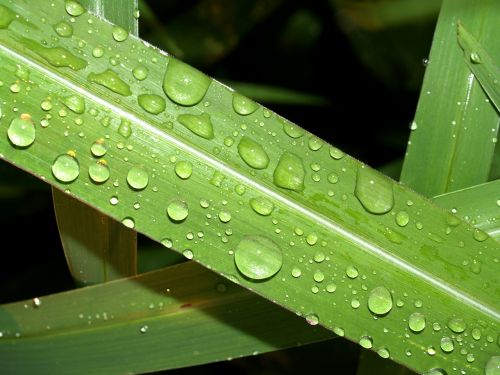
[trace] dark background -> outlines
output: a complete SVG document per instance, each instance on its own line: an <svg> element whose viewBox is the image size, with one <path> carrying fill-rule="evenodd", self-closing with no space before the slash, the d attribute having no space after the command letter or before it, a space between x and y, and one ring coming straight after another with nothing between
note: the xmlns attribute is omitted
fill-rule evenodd
<svg viewBox="0 0 500 375"><path fill-rule="evenodd" d="M415 110L438 9L436 5L422 4L428 11L417 18L403 9L394 17L385 20L376 10L405 0L358 1L350 0L285 1L281 0L182 0L159 1L149 0L141 3L140 36L197 67L216 79L238 83L243 82L273 86L310 94L307 98L284 97L280 102L259 97L259 101L268 107L361 160L397 178L409 133L409 126ZM0 302L4 303L74 288L59 240L48 186L2 162L0 168L0 202L3 207L0 224L4 233L2 266L0 273ZM310 373L312 368L323 369L332 374L355 374L358 363L359 346L338 338L332 341L229 362L170 371L171 374L219 373L223 371L245 374L289 374ZM254 91L242 88L242 92L252 98Z"/></svg>

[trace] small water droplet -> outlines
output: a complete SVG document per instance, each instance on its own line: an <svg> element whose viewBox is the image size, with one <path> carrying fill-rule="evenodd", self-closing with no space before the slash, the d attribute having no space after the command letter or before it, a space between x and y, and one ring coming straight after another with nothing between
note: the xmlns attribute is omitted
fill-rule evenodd
<svg viewBox="0 0 500 375"><path fill-rule="evenodd" d="M295 278L296 278L300 277L302 273L300 269L296 267L294 267L291 272L291 275Z"/></svg>
<svg viewBox="0 0 500 375"><path fill-rule="evenodd" d="M346 270L346 274L349 278L354 279L358 277L359 273L356 267L352 266L348 266Z"/></svg>
<svg viewBox="0 0 500 375"><path fill-rule="evenodd" d="M95 183L98 184L106 182L109 179L110 175L110 171L104 160L102 160L90 166L88 171L90 179Z"/></svg>
<svg viewBox="0 0 500 375"><path fill-rule="evenodd" d="M179 115L177 119L181 124L190 130L190 131L199 136L206 139L213 139L214 137L213 125L212 125L209 114L205 113L199 114L201 115L183 114Z"/></svg>
<svg viewBox="0 0 500 375"><path fill-rule="evenodd" d="M310 137L308 142L308 146L310 150L315 151L319 150L323 145L324 142L319 138L315 136L311 136L313 137Z"/></svg>
<svg viewBox="0 0 500 375"><path fill-rule="evenodd" d="M171 201L167 207L167 214L170 219L175 222L180 222L184 221L187 217L189 213L188 207L187 203L182 200L178 199L173 199L175 200Z"/></svg>
<svg viewBox="0 0 500 375"><path fill-rule="evenodd" d="M179 60L170 57L164 78L163 85L163 89L166 95L175 103L186 106L191 106L197 104L202 100L210 85L211 79L202 73Z"/></svg>
<svg viewBox="0 0 500 375"><path fill-rule="evenodd" d="M368 167L360 167L358 170L355 191L355 195L365 209L369 212L375 214L383 214L389 212L394 205L394 200L392 182L384 176Z"/></svg>
<svg viewBox="0 0 500 375"><path fill-rule="evenodd" d="M147 333L147 332L149 328L147 325L144 325L140 327L140 333L144 334Z"/></svg>
<svg viewBox="0 0 500 375"><path fill-rule="evenodd" d="M257 213L263 216L267 216L271 214L274 210L274 206L272 202L266 198L262 197L255 197L250 200L250 205L253 210Z"/></svg>
<svg viewBox="0 0 500 375"><path fill-rule="evenodd" d="M415 332L416 333L420 332L424 330L426 326L426 321L425 316L421 313L416 312L411 314L408 321L408 325L411 331Z"/></svg>
<svg viewBox="0 0 500 375"><path fill-rule="evenodd" d="M301 128L285 119L280 118L283 124L283 129L285 133L286 134L290 137L295 139L298 138L302 137L305 133L305 131Z"/></svg>
<svg viewBox="0 0 500 375"><path fill-rule="evenodd" d="M137 166L133 166L129 171L126 178L127 182L132 189L138 190L142 190L147 187L149 181L149 177L147 172L144 168Z"/></svg>
<svg viewBox="0 0 500 375"><path fill-rule="evenodd" d="M463 319L459 318L453 318L449 320L447 325L449 329L453 331L455 333L461 333L465 331L466 327L466 325Z"/></svg>
<svg viewBox="0 0 500 375"><path fill-rule="evenodd" d="M336 291L337 287L335 283L329 283L328 285L327 283L326 290L328 293L332 293Z"/></svg>
<svg viewBox="0 0 500 375"><path fill-rule="evenodd" d="M54 176L58 181L65 183L69 183L73 181L78 177L80 172L80 168L79 164L77 160L74 156L74 152L71 152L67 154L62 154L57 157L54 161L51 169Z"/></svg>
<svg viewBox="0 0 500 375"><path fill-rule="evenodd" d="M35 140L36 136L36 132L34 124L30 115L28 114L23 114L19 117L17 117L12 120L8 128L7 133L10 142L15 146L22 148L26 148L33 144Z"/></svg>
<svg viewBox="0 0 500 375"><path fill-rule="evenodd" d="M91 152L93 156L98 158L104 156L107 152L107 148L104 143L104 139L99 139L92 144L91 148Z"/></svg>
<svg viewBox="0 0 500 375"><path fill-rule="evenodd" d="M319 283L323 281L324 279L324 275L321 271L317 270L316 272L315 270L313 277L314 281L318 282Z"/></svg>
<svg viewBox="0 0 500 375"><path fill-rule="evenodd" d="M383 347L378 350L377 353L380 357L386 359L390 358L390 353L388 349Z"/></svg>
<svg viewBox="0 0 500 375"><path fill-rule="evenodd" d="M254 112L258 109L259 105L257 103L250 99L238 93L233 93L232 105L235 112L241 115L248 115Z"/></svg>
<svg viewBox="0 0 500 375"><path fill-rule="evenodd" d="M371 290L368 300L368 307L371 312L378 315L384 315L388 313L392 309L393 303L392 296L388 289L382 286L380 286Z"/></svg>
<svg viewBox="0 0 500 375"><path fill-rule="evenodd" d="M361 346L366 349L371 349L373 345L373 341L371 337L367 336L362 336L359 341L360 346Z"/></svg>
<svg viewBox="0 0 500 375"><path fill-rule="evenodd" d="M472 329L472 332L471 333L474 340L480 340L481 338L481 331L480 329L476 327L477 328Z"/></svg>
<svg viewBox="0 0 500 375"><path fill-rule="evenodd" d="M175 172L178 177L182 179L187 179L192 175L193 167L191 163L187 161L181 161L175 164Z"/></svg>
<svg viewBox="0 0 500 375"><path fill-rule="evenodd" d="M306 236L306 241L309 245L313 246L317 243L318 239L318 237L316 233L311 233Z"/></svg>
<svg viewBox="0 0 500 375"><path fill-rule="evenodd" d="M102 57L104 54L104 49L101 45L97 45L97 46L93 48L92 53L93 57L98 58Z"/></svg>
<svg viewBox="0 0 500 375"><path fill-rule="evenodd" d="M126 40L128 38L129 34L126 30L121 27L117 26L116 25L113 29L112 33L113 39L117 41L117 42L121 42Z"/></svg>
<svg viewBox="0 0 500 375"><path fill-rule="evenodd" d="M100 73L91 73L87 76L89 81L95 83L104 87L114 92L123 96L130 96L132 93L129 85L120 78L117 73L110 69L108 69Z"/></svg>
<svg viewBox="0 0 500 375"><path fill-rule="evenodd" d="M36 297L34 299L33 297L32 303L34 308L37 308L41 306L42 302L40 298Z"/></svg>
<svg viewBox="0 0 500 375"><path fill-rule="evenodd" d="M338 176L336 176L338 175L337 174L333 173L333 172L329 174L327 180L328 178L328 182L332 184L336 184L339 180Z"/></svg>
<svg viewBox="0 0 500 375"><path fill-rule="evenodd" d="M149 71L146 67L142 65L139 65L135 67L132 72L135 79L142 81L146 79L148 77Z"/></svg>
<svg viewBox="0 0 500 375"><path fill-rule="evenodd" d="M218 215L220 221L224 223L226 223L230 221L232 217L230 212L226 211L222 210L224 211L220 211Z"/></svg>
<svg viewBox="0 0 500 375"><path fill-rule="evenodd" d="M135 220L134 222L133 218L127 217L121 221L124 226L128 228L133 229L135 226Z"/></svg>
<svg viewBox="0 0 500 375"><path fill-rule="evenodd" d="M338 160L342 159L345 155L345 153L339 149L335 147L331 146L333 147L330 147L329 153L332 158L336 160Z"/></svg>
<svg viewBox="0 0 500 375"><path fill-rule="evenodd" d="M256 169L263 169L267 168L270 160L266 152L261 145L250 138L246 136L243 136L240 141L238 145L238 152L240 156L245 162L249 166Z"/></svg>
<svg viewBox="0 0 500 375"><path fill-rule="evenodd" d="M295 154L288 152L284 152L281 156L273 175L273 181L276 186L295 191L302 191L304 188L305 170L301 159Z"/></svg>
<svg viewBox="0 0 500 375"><path fill-rule="evenodd" d="M67 38L72 36L73 34L73 27L68 23L64 21L62 21L54 25L54 29L57 34L61 37Z"/></svg>
<svg viewBox="0 0 500 375"><path fill-rule="evenodd" d="M454 349L454 345L453 341L450 337L444 336L440 341L440 347L445 353L449 353L453 351Z"/></svg>
<svg viewBox="0 0 500 375"><path fill-rule="evenodd" d="M77 17L81 15L86 11L84 7L77 1L73 0L65 0L65 8L67 13L72 16Z"/></svg>
<svg viewBox="0 0 500 375"><path fill-rule="evenodd" d="M482 63L482 60L478 52L474 51L472 53L471 51L470 58L471 62L475 64L479 64Z"/></svg>
<svg viewBox="0 0 500 375"><path fill-rule="evenodd" d="M405 211L399 211L396 215L396 222L398 226L404 227L408 224L409 220L409 214Z"/></svg>
<svg viewBox="0 0 500 375"><path fill-rule="evenodd" d="M194 253L189 249L185 249L182 253L184 257L190 260L192 260L194 257Z"/></svg>
<svg viewBox="0 0 500 375"><path fill-rule="evenodd" d="M254 280L260 280L267 279L275 275L281 268L283 262L281 249L278 245L268 238L260 235L250 235L243 238L236 247L234 256L236 266L241 273L247 277Z"/></svg>
<svg viewBox="0 0 500 375"><path fill-rule="evenodd" d="M63 104L69 109L75 113L79 114L83 114L85 110L85 103L84 99L80 96L76 95L72 95L72 96L67 97L63 100Z"/></svg>
<svg viewBox="0 0 500 375"><path fill-rule="evenodd" d="M473 233L473 237L476 241L481 242L485 241L489 237L487 233L479 229L475 229Z"/></svg>
<svg viewBox="0 0 500 375"><path fill-rule="evenodd" d="M153 94L142 94L138 96L138 104L147 112L152 114L157 115L164 111L166 107L165 99L157 95Z"/></svg>
<svg viewBox="0 0 500 375"><path fill-rule="evenodd" d="M319 324L319 319L318 315L314 314L315 313L310 313L311 314L307 314L305 317L307 323L312 326L315 326Z"/></svg>

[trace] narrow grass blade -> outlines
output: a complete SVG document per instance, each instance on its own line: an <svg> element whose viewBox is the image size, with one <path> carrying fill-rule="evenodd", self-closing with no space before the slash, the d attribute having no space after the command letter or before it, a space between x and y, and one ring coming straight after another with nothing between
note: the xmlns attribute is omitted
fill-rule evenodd
<svg viewBox="0 0 500 375"><path fill-rule="evenodd" d="M465 62L483 88L489 98L495 106L497 111L500 112L500 69L498 65L476 39L466 29L459 21L458 26L458 41L464 52Z"/></svg>
<svg viewBox="0 0 500 375"><path fill-rule="evenodd" d="M90 285L136 274L137 264L137 233L118 222L74 198L53 188L53 201L61 240L70 271L77 285ZM137 7L137 0L118 0L114 1L92 0L82 0L81 4L98 16L109 20L138 36L138 19L133 15Z"/></svg>
<svg viewBox="0 0 500 375"><path fill-rule="evenodd" d="M411 186L422 194L432 196L482 183L487 181L494 150L499 120L498 114L464 61L463 53L457 41L457 22L461 21L491 55L492 60L500 61L500 51L497 47L498 14L500 13L500 2L493 0L474 2L466 0L445 0L440 14L414 122L401 177L401 181Z"/></svg>
<svg viewBox="0 0 500 375"><path fill-rule="evenodd" d="M333 338L334 334L320 327L311 328L300 318L232 283L225 283L225 279L191 262L135 277L40 298L32 301L24 301L0 306L0 333L14 337L0 339L0 358L3 374L108 374L141 373L194 365L236 358Z"/></svg>
<svg viewBox="0 0 500 375"><path fill-rule="evenodd" d="M406 187L387 178L279 116L143 42L86 13L74 17L72 38L62 38L51 47L64 48L82 60L70 59L69 67L60 66L39 43L53 36L51 25L71 19L60 0L49 11L36 2L0 0L0 4L28 18L12 19L7 28L0 30L0 55L4 68L0 71L2 104L0 151L2 158L23 168L154 239L305 318L312 325L319 324L375 350L387 348L390 358L420 372L438 366L450 372L455 368L478 374L497 351L496 344L487 340L499 331L498 290L498 242L439 208ZM483 266L479 275L462 262L469 252L479 253ZM94 142L104 138L107 152L98 159L90 151ZM461 355L455 336L466 332L459 342L469 347L473 362ZM30 71L29 83L15 79L18 65ZM36 140L23 148L18 145L30 140L30 120L36 122ZM439 350L442 339L454 341L453 351ZM15 137L19 128L29 131L28 136ZM472 336L472 328L482 332L478 342ZM66 98L85 105L83 112ZM26 28L39 30L27 39ZM442 329L436 334L431 324L437 323ZM109 45L113 54L110 62L109 49L97 48Z"/></svg>

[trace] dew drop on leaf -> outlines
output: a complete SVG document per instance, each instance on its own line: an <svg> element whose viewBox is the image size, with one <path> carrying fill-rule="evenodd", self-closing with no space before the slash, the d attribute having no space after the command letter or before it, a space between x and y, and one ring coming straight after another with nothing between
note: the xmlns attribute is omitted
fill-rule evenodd
<svg viewBox="0 0 500 375"><path fill-rule="evenodd" d="M91 181L97 184L103 183L107 181L109 179L110 175L110 171L104 160L102 160L90 166L88 171Z"/></svg>
<svg viewBox="0 0 500 375"><path fill-rule="evenodd" d="M54 25L54 29L57 34L61 37L67 38L72 36L73 34L73 27L68 23L64 21L62 21Z"/></svg>
<svg viewBox="0 0 500 375"><path fill-rule="evenodd" d="M55 178L59 181L65 183L69 183L77 179L79 175L80 171L80 167L77 159L73 156L75 152L70 152L67 154L62 154L57 157L54 161L52 165L52 172Z"/></svg>
<svg viewBox="0 0 500 375"><path fill-rule="evenodd" d="M67 13L72 16L77 17L81 15L86 11L84 7L77 1L73 0L65 0L65 8Z"/></svg>
<svg viewBox="0 0 500 375"><path fill-rule="evenodd" d="M84 99L80 96L76 95L74 95L64 98L63 103L65 106L73 112L77 114L83 114L85 110L85 103Z"/></svg>
<svg viewBox="0 0 500 375"><path fill-rule="evenodd" d="M19 117L17 117L12 120L8 128L7 133L10 142L15 146L22 148L26 148L33 144L35 140L36 136L36 132L34 124L30 115L28 114L23 114Z"/></svg>
<svg viewBox="0 0 500 375"><path fill-rule="evenodd" d="M122 224L126 227L132 229L135 227L135 220L134 222L133 218L127 217L122 220Z"/></svg>
<svg viewBox="0 0 500 375"><path fill-rule="evenodd" d="M185 249L182 253L184 257L190 260L193 259L194 255L194 253L189 249Z"/></svg>
<svg viewBox="0 0 500 375"><path fill-rule="evenodd" d="M268 216L272 213L274 209L274 205L271 201L264 197L255 197L250 200L250 205L253 210L260 215L264 216Z"/></svg>
<svg viewBox="0 0 500 375"><path fill-rule="evenodd" d="M268 155L264 149L261 145L250 138L244 135L241 139L238 145L238 153L245 163L251 167L257 169L263 169L267 168L270 160Z"/></svg>
<svg viewBox="0 0 500 375"><path fill-rule="evenodd" d="M500 356L493 356L491 357L490 357L485 367L485 375L499 375L500 373Z"/></svg>
<svg viewBox="0 0 500 375"><path fill-rule="evenodd" d="M142 94L138 96L138 103L146 112L157 115L164 111L166 107L165 99L157 95L153 94Z"/></svg>
<svg viewBox="0 0 500 375"><path fill-rule="evenodd" d="M192 175L193 167L191 163L187 161L181 161L175 164L175 172L178 177L182 179L187 179Z"/></svg>
<svg viewBox="0 0 500 375"><path fill-rule="evenodd" d="M350 279L354 279L358 277L359 273L356 267L349 265L346 269L346 274Z"/></svg>
<svg viewBox="0 0 500 375"><path fill-rule="evenodd" d="M426 326L426 321L425 316L421 313L416 312L414 313L413 313L409 316L408 325L411 331L415 332L416 333L420 332L424 330Z"/></svg>
<svg viewBox="0 0 500 375"><path fill-rule="evenodd" d="M259 105L257 103L250 99L238 93L233 93L232 105L235 112L241 115L248 115L254 112L258 109Z"/></svg>
<svg viewBox="0 0 500 375"><path fill-rule="evenodd" d="M463 319L457 318L453 318L448 321L448 328L454 332L455 333L461 333L465 331L466 327L466 325Z"/></svg>
<svg viewBox="0 0 500 375"><path fill-rule="evenodd" d="M305 317L307 323L312 326L315 326L319 324L319 318L317 314L311 313L312 314L307 314Z"/></svg>
<svg viewBox="0 0 500 375"><path fill-rule="evenodd" d="M8 28L11 22L16 18L16 14L11 10L5 6L1 5L0 6L0 29L4 29Z"/></svg>
<svg viewBox="0 0 500 375"><path fill-rule="evenodd" d="M225 210L221 211L220 211L218 215L219 219L221 222L226 223L230 221L232 217L230 212L228 211L223 211Z"/></svg>
<svg viewBox="0 0 500 375"><path fill-rule="evenodd" d="M211 79L199 71L179 60L170 57L167 67L163 83L163 89L166 95L175 103L186 106L191 106L200 102L205 95L211 82Z"/></svg>
<svg viewBox="0 0 500 375"><path fill-rule="evenodd" d="M442 337L440 341L440 348L444 351L442 352L448 353L452 352L454 349L454 345L453 341L450 337L446 336L444 337Z"/></svg>
<svg viewBox="0 0 500 375"><path fill-rule="evenodd" d="M388 349L383 347L376 352L382 358L386 359L390 357L390 353Z"/></svg>
<svg viewBox="0 0 500 375"><path fill-rule="evenodd" d="M305 171L301 158L291 152L284 152L281 156L273 175L273 181L276 186L290 190L301 192L304 188Z"/></svg>
<svg viewBox="0 0 500 375"><path fill-rule="evenodd" d="M281 268L283 262L281 248L274 242L268 238L260 235L250 235L243 238L236 247L234 256L237 269L245 276L254 280L261 280L269 278L275 275Z"/></svg>
<svg viewBox="0 0 500 375"><path fill-rule="evenodd" d="M212 125L209 114L205 113L199 114L201 115L183 114L179 115L177 119L180 123L192 132L197 135L203 138L208 139L213 139L214 137L213 125Z"/></svg>
<svg viewBox="0 0 500 375"><path fill-rule="evenodd" d="M388 313L392 309L393 303L392 296L388 289L382 286L380 286L371 290L368 299L368 307L371 312L377 315L384 315Z"/></svg>
<svg viewBox="0 0 500 375"><path fill-rule="evenodd" d="M409 214L405 211L399 211L396 215L396 219L395 219L398 226L404 227L408 224L409 220Z"/></svg>
<svg viewBox="0 0 500 375"><path fill-rule="evenodd" d="M302 137L305 133L305 131L301 128L285 119L279 119L282 121L283 125L283 131L290 137L295 139L298 138Z"/></svg>
<svg viewBox="0 0 500 375"><path fill-rule="evenodd" d="M335 147L330 147L329 153L332 158L336 160L338 160L342 159L345 155L345 153L339 149Z"/></svg>
<svg viewBox="0 0 500 375"><path fill-rule="evenodd" d="M323 145L324 142L319 138L315 136L313 136L309 138L308 142L308 146L310 150L315 151L319 150Z"/></svg>
<svg viewBox="0 0 500 375"><path fill-rule="evenodd" d="M116 25L113 29L112 34L114 40L118 42L120 42L124 41L128 38L129 34L126 30L121 27L117 26Z"/></svg>
<svg viewBox="0 0 500 375"><path fill-rule="evenodd" d="M149 177L147 172L144 168L137 166L133 166L127 174L126 180L130 187L136 190L142 190L147 187L149 181Z"/></svg>
<svg viewBox="0 0 500 375"><path fill-rule="evenodd" d="M130 96L132 93L129 85L120 78L117 73L110 69L108 69L100 73L91 73L87 76L89 81L95 83L104 87L114 92L123 96Z"/></svg>
<svg viewBox="0 0 500 375"><path fill-rule="evenodd" d="M371 349L373 345L373 341L371 337L367 336L362 336L359 341L360 346L366 349Z"/></svg>
<svg viewBox="0 0 500 375"><path fill-rule="evenodd" d="M167 207L167 216L174 222L181 222L186 219L189 213L188 207L187 203L179 199L173 199L175 200L171 201Z"/></svg>
<svg viewBox="0 0 500 375"><path fill-rule="evenodd" d="M358 169L355 190L355 195L365 209L372 214L383 214L389 212L394 205L394 200L392 182L388 179L370 168L362 166Z"/></svg>
<svg viewBox="0 0 500 375"><path fill-rule="evenodd" d="M99 139L92 144L91 148L91 152L93 156L98 158L104 156L107 152L107 148L104 143L104 141L103 139Z"/></svg>
<svg viewBox="0 0 500 375"><path fill-rule="evenodd" d="M149 73L148 69L144 66L143 65L139 65L135 67L132 72L135 79L142 81L146 79Z"/></svg>

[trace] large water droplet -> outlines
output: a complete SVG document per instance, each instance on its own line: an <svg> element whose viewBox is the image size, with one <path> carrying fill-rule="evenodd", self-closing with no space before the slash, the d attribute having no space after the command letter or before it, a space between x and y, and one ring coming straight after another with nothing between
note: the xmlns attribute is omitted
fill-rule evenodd
<svg viewBox="0 0 500 375"><path fill-rule="evenodd" d="M425 329L426 323L425 316L420 313L416 312L411 314L408 321L408 325L411 331L416 332L416 333L420 332Z"/></svg>
<svg viewBox="0 0 500 375"><path fill-rule="evenodd" d="M285 152L281 156L273 175L273 181L276 186L295 191L302 191L304 187L305 170L301 159L296 155L289 152Z"/></svg>
<svg viewBox="0 0 500 375"><path fill-rule="evenodd" d="M126 40L128 38L129 34L126 30L121 27L117 26L116 25L113 29L112 33L113 39L117 41L117 42L121 42Z"/></svg>
<svg viewBox="0 0 500 375"><path fill-rule="evenodd" d="M144 66L140 65L134 68L132 72L135 79L142 81L142 80L146 79L149 73L148 69Z"/></svg>
<svg viewBox="0 0 500 375"><path fill-rule="evenodd" d="M77 160L74 156L74 152L70 152L67 154L62 154L57 157L54 161L52 167L52 172L55 178L59 181L65 183L69 183L73 181L78 177L80 172L80 168L79 164Z"/></svg>
<svg viewBox="0 0 500 375"><path fill-rule="evenodd" d="M485 367L485 375L500 375L500 356L492 356L488 361Z"/></svg>
<svg viewBox="0 0 500 375"><path fill-rule="evenodd" d="M147 187L149 181L149 177L147 172L144 168L137 166L133 166L129 171L126 178L127 182L132 189L138 190L142 190Z"/></svg>
<svg viewBox="0 0 500 375"><path fill-rule="evenodd" d="M45 47L34 41L26 38L22 38L20 42L44 59L50 64L56 67L68 67L74 70L80 70L85 68L88 63L84 60L76 56L70 52L66 49L61 47Z"/></svg>
<svg viewBox="0 0 500 375"><path fill-rule="evenodd" d="M473 233L473 237L476 241L481 242L486 241L484 240L488 239L488 234L485 232L479 229L475 229Z"/></svg>
<svg viewBox="0 0 500 375"><path fill-rule="evenodd" d="M106 182L109 178L110 177L110 173L109 169L104 160L102 160L90 166L88 171L90 179L95 183L98 184Z"/></svg>
<svg viewBox="0 0 500 375"><path fill-rule="evenodd" d="M81 15L86 11L84 7L77 1L73 0L65 0L65 8L67 13L72 16L77 17Z"/></svg>
<svg viewBox="0 0 500 375"><path fill-rule="evenodd" d="M62 21L54 25L54 29L57 34L61 37L66 37L64 38L71 37L73 34L73 27L68 23L64 21Z"/></svg>
<svg viewBox="0 0 500 375"><path fill-rule="evenodd" d="M190 260L192 260L194 258L194 254L191 249L185 249L182 254L183 254L184 257Z"/></svg>
<svg viewBox="0 0 500 375"><path fill-rule="evenodd" d="M189 213L188 207L187 203L179 199L173 199L175 200L171 201L167 207L167 214L170 219L175 222L180 222L186 219Z"/></svg>
<svg viewBox="0 0 500 375"><path fill-rule="evenodd" d="M165 99L157 95L153 94L142 94L138 96L138 104L146 111L152 114L156 115L164 111L166 106Z"/></svg>
<svg viewBox="0 0 500 375"><path fill-rule="evenodd" d="M396 215L396 222L399 226L403 227L407 225L409 221L409 214L405 211L399 211Z"/></svg>
<svg viewBox="0 0 500 375"><path fill-rule="evenodd" d="M281 268L283 262L281 249L278 245L268 238L260 235L251 235L245 237L240 241L235 250L235 262L236 266L241 273L250 279L259 280L270 278L276 274Z"/></svg>
<svg viewBox="0 0 500 375"><path fill-rule="evenodd" d="M232 104L233 108L238 114L243 115L248 115L256 111L259 107L257 103L256 103L252 100L238 93L234 93L233 96Z"/></svg>
<svg viewBox="0 0 500 375"><path fill-rule="evenodd" d="M100 73L91 73L87 76L89 81L95 83L104 87L114 92L123 96L130 96L132 93L129 85L120 78L117 73L110 69L108 69Z"/></svg>
<svg viewBox="0 0 500 375"><path fill-rule="evenodd" d="M200 102L205 95L211 82L211 79L202 73L179 60L170 57L163 82L163 89L166 95L173 101L178 104L186 106L191 106Z"/></svg>
<svg viewBox="0 0 500 375"><path fill-rule="evenodd" d="M132 229L135 227L135 222L133 218L127 217L121 220L122 224L126 227Z"/></svg>
<svg viewBox="0 0 500 375"><path fill-rule="evenodd" d="M72 96L67 97L63 100L63 104L69 109L75 113L79 114L83 114L85 110L85 103L84 99L80 96L76 95L72 95Z"/></svg>
<svg viewBox="0 0 500 375"><path fill-rule="evenodd" d="M380 357L386 359L390 357L390 353L388 349L383 347L378 350L377 353Z"/></svg>
<svg viewBox="0 0 500 375"><path fill-rule="evenodd" d="M452 352L454 349L454 345L453 340L449 337L446 336L441 338L440 345L441 349L445 352L448 353Z"/></svg>
<svg viewBox="0 0 500 375"><path fill-rule="evenodd" d="M349 265L346 269L346 274L349 278L354 279L358 277L359 276L359 272L357 268L351 265Z"/></svg>
<svg viewBox="0 0 500 375"><path fill-rule="evenodd" d="M12 120L8 128L7 133L9 139L12 144L18 147L23 148L28 147L35 142L36 132L35 127L31 117L29 114L23 114L19 117L17 117Z"/></svg>
<svg viewBox="0 0 500 375"><path fill-rule="evenodd" d="M2 5L0 5L0 29L4 29L8 28L11 22L16 18L16 14L8 8Z"/></svg>
<svg viewBox="0 0 500 375"><path fill-rule="evenodd" d="M303 129L296 125L288 121L289 120L282 119L283 127L284 132L290 137L296 139L294 138L299 138L303 136L305 132Z"/></svg>
<svg viewBox="0 0 500 375"><path fill-rule="evenodd" d="M345 153L339 149L335 147L331 146L333 147L330 147L329 153L332 158L338 160L342 159L345 155Z"/></svg>
<svg viewBox="0 0 500 375"><path fill-rule="evenodd" d="M175 172L178 177L182 179L188 179L192 174L192 172L193 168L191 163L187 161L179 161L175 166Z"/></svg>
<svg viewBox="0 0 500 375"><path fill-rule="evenodd" d="M266 198L262 197L255 197L250 200L250 205L253 210L257 213L263 216L267 216L271 214L274 208L274 206L272 202Z"/></svg>
<svg viewBox="0 0 500 375"><path fill-rule="evenodd" d="M205 113L199 114L201 115L183 114L179 115L177 119L180 123L191 131L195 134L203 138L208 139L213 139L214 137L213 125L212 125L209 114Z"/></svg>
<svg viewBox="0 0 500 375"><path fill-rule="evenodd" d="M373 345L373 341L371 337L367 336L362 336L359 341L359 343L363 348L367 349L371 349Z"/></svg>
<svg viewBox="0 0 500 375"><path fill-rule="evenodd" d="M362 167L358 169L355 191L355 195L366 210L371 213L376 214L383 214L389 212L394 205L393 187L391 181L379 173L367 167Z"/></svg>
<svg viewBox="0 0 500 375"><path fill-rule="evenodd" d="M238 152L241 158L251 167L257 169L263 169L267 168L270 160L266 152L261 145L250 138L244 135L241 139L238 145Z"/></svg>
<svg viewBox="0 0 500 375"><path fill-rule="evenodd" d="M369 310L375 314L379 315L383 315L388 313L392 309L393 303L392 296L388 289L382 286L380 286L371 290L368 300L368 304Z"/></svg>
<svg viewBox="0 0 500 375"><path fill-rule="evenodd" d="M308 145L310 150L315 151L319 150L323 145L324 141L319 138L315 136L313 136L309 138Z"/></svg>
<svg viewBox="0 0 500 375"><path fill-rule="evenodd" d="M314 314L315 313L310 313L311 314L307 314L305 317L307 323L312 326L315 326L319 324L319 319L318 315Z"/></svg>
<svg viewBox="0 0 500 375"><path fill-rule="evenodd" d="M457 333L461 333L465 331L466 327L466 325L463 319L457 318L453 318L448 321L448 328L452 330L453 332Z"/></svg>

